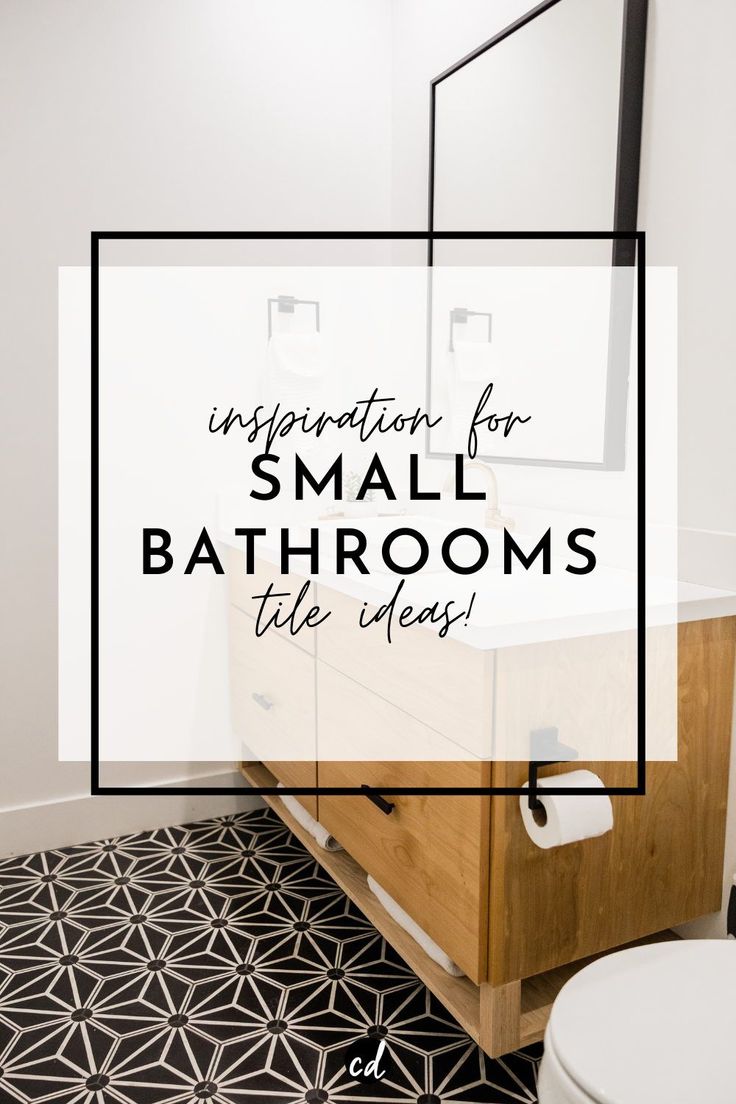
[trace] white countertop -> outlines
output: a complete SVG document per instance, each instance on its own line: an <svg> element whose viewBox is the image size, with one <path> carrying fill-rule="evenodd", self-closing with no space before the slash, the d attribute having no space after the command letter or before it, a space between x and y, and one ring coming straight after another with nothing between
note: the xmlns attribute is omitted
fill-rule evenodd
<svg viewBox="0 0 736 1104"><path fill-rule="evenodd" d="M461 619L448 631L448 635L474 648L487 649L628 630L636 627L636 574L599 563L586 577L564 572L564 562L553 561L551 575L542 576L536 563L532 569L504 575L497 564L472 575L460 575L447 571L428 570L405 578L396 611L410 603L416 610L435 603L456 602L452 614L465 610L473 592L477 592L468 623ZM655 577L647 577L646 625L663 625L736 615L736 594L688 582L677 582ZM338 575L328 564L315 577L296 571L320 587L319 603L324 613L330 607L322 588L329 588L375 607L389 601L402 577L386 570L371 570L370 574L348 573ZM268 563L280 564L275 532L268 536L256 542L256 555ZM243 539L224 529L219 535L221 542L242 551ZM393 518L394 525L411 524L411 518ZM360 526L360 521L345 520L344 524ZM426 625L428 632L438 628Z"/></svg>

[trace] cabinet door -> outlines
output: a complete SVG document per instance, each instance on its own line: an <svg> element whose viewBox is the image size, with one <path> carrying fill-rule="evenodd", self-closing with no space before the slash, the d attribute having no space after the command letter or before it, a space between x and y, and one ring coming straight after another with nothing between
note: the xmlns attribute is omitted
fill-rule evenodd
<svg viewBox="0 0 736 1104"><path fill-rule="evenodd" d="M321 586L320 602L334 613L319 629L319 659L389 701L441 736L460 745L462 758L489 758L491 753L493 653L471 647L449 637L444 639L423 627L402 628L388 644L385 624L374 623L358 632L356 628L362 609L362 602Z"/></svg>
<svg viewBox="0 0 736 1104"><path fill-rule="evenodd" d="M484 981L486 968L490 798L478 796L387 796L394 809L387 815L365 796L320 796L320 820L347 850L458 965L475 982ZM322 787L381 787L432 788L481 787L489 785L489 765L476 762L319 762L319 780ZM420 723L370 691L321 663L318 667L320 742L324 736L334 747L344 726L348 702L352 724L376 726L399 747L406 726Z"/></svg>
<svg viewBox="0 0 736 1104"><path fill-rule="evenodd" d="M314 656L278 636L267 634L259 638L255 637L253 620L236 607L230 606L230 676L232 720L235 732L242 740L247 752L243 757L262 761L278 780L289 786L317 787L316 753ZM306 796L297 798L313 816L317 816L317 796Z"/></svg>

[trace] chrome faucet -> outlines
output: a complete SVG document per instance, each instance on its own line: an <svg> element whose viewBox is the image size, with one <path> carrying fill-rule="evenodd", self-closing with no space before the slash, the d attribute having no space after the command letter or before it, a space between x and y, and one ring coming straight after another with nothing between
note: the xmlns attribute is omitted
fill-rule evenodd
<svg viewBox="0 0 736 1104"><path fill-rule="evenodd" d="M511 531L514 527L514 520L502 515L499 508L497 479L493 470L490 466L478 460L466 460L463 464L463 472L473 469L481 471L485 478L487 488L486 507L484 518L484 526L488 528L505 528ZM443 496L451 489L454 483L454 468L448 475L443 485L442 490Z"/></svg>

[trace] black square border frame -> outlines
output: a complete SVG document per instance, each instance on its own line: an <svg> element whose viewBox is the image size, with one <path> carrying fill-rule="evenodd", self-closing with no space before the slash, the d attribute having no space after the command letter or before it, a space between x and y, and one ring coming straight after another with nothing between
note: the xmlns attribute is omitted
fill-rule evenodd
<svg viewBox="0 0 736 1104"><path fill-rule="evenodd" d="M643 705L646 683L645 654L646 632L645 597L646 538L645 533L645 309L646 233L642 231L355 231L91 231L91 659L91 685L90 796L223 796L227 795L366 796L359 787L231 787L183 786L117 787L100 785L99 731L99 264L100 242L108 240L361 240L426 241L429 248L435 240L601 240L636 242L637 292L637 502L637 785L630 787L578 788L575 793L584 795L641 796L646 795L646 726ZM528 787L436 787L432 788L380 787L381 795L466 796L521 796L528 793ZM550 796L570 794L569 788L545 786L545 794Z"/></svg>

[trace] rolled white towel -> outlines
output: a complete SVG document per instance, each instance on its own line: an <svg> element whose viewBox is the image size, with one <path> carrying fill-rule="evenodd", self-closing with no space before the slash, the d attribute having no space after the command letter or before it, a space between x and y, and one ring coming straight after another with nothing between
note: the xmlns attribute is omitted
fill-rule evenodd
<svg viewBox="0 0 736 1104"><path fill-rule="evenodd" d="M329 833L325 827L315 820L293 795L280 795L280 799L294 818L304 829L310 833L319 845L325 850L333 852L343 850L342 845ZM279 782L276 788L283 789L283 784Z"/></svg>
<svg viewBox="0 0 736 1104"><path fill-rule="evenodd" d="M452 960L376 881L368 874L368 886L386 910L401 927L416 941L430 958L452 976L461 977L465 974Z"/></svg>

